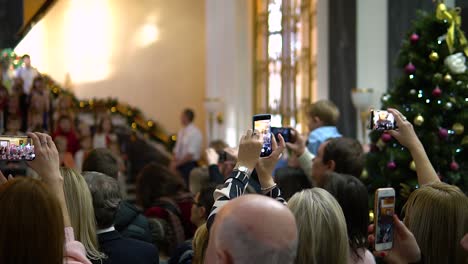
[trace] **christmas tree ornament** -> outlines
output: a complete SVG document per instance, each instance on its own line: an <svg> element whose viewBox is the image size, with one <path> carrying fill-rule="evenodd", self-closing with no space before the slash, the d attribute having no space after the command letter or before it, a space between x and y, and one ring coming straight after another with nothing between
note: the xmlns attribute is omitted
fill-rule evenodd
<svg viewBox="0 0 468 264"><path fill-rule="evenodd" d="M411 33L410 40L411 44L413 44L413 45L417 43L418 42L420 38L418 34L414 33L412 35Z"/></svg>
<svg viewBox="0 0 468 264"><path fill-rule="evenodd" d="M420 126L424 123L424 119L422 115L418 114L414 119L413 121L414 125L419 126Z"/></svg>
<svg viewBox="0 0 468 264"><path fill-rule="evenodd" d="M452 81L452 77L448 72L444 77L444 81L447 82L451 82Z"/></svg>
<svg viewBox="0 0 468 264"><path fill-rule="evenodd" d="M464 132L464 125L460 123L455 123L452 127L452 129L455 133L457 135L462 135Z"/></svg>
<svg viewBox="0 0 468 264"><path fill-rule="evenodd" d="M388 100L392 97L388 94L386 94L382 96L382 101L384 102L388 102Z"/></svg>
<svg viewBox="0 0 468 264"><path fill-rule="evenodd" d="M450 164L450 169L453 171L457 171L459 169L459 165L454 159Z"/></svg>
<svg viewBox="0 0 468 264"><path fill-rule="evenodd" d="M384 149L386 145L384 141L380 138L377 142L376 145L379 150L380 150Z"/></svg>
<svg viewBox="0 0 468 264"><path fill-rule="evenodd" d="M409 166L411 170L416 171L416 165L414 161L415 160L411 161Z"/></svg>
<svg viewBox="0 0 468 264"><path fill-rule="evenodd" d="M415 65L410 62L411 63L408 63L405 67L405 73L410 74L414 73L416 70L416 69Z"/></svg>
<svg viewBox="0 0 468 264"><path fill-rule="evenodd" d="M444 63L449 69L451 73L456 74L460 74L465 73L466 69L467 69L466 62L466 58L463 53L459 52L448 56L445 58Z"/></svg>
<svg viewBox="0 0 468 264"><path fill-rule="evenodd" d="M368 179L368 173L367 169L363 169L363 170L360 177L363 181L364 180Z"/></svg>
<svg viewBox="0 0 468 264"><path fill-rule="evenodd" d="M411 89L410 92L411 95L415 95L416 94L416 90L415 89Z"/></svg>
<svg viewBox="0 0 468 264"><path fill-rule="evenodd" d="M461 142L461 145L468 145L468 136L464 136Z"/></svg>
<svg viewBox="0 0 468 264"><path fill-rule="evenodd" d="M440 97L442 95L442 91L439 87L438 85L434 90L433 88L432 95L435 97Z"/></svg>
<svg viewBox="0 0 468 264"><path fill-rule="evenodd" d="M441 73L436 73L435 75L434 73L433 81L437 83L438 83L442 80L443 76Z"/></svg>
<svg viewBox="0 0 468 264"><path fill-rule="evenodd" d="M383 133L381 136L382 141L384 142L388 142L392 140L392 136L388 133Z"/></svg>
<svg viewBox="0 0 468 264"><path fill-rule="evenodd" d="M429 56L429 59L434 62L436 62L439 58L439 56L437 52L433 51L432 51Z"/></svg>
<svg viewBox="0 0 468 264"><path fill-rule="evenodd" d="M447 102L445 105L445 109L448 110L450 110L452 108L453 104L451 102Z"/></svg>
<svg viewBox="0 0 468 264"><path fill-rule="evenodd" d="M447 139L447 138L449 134L448 135L448 130L444 128L439 128L438 134L440 138L444 140Z"/></svg>
<svg viewBox="0 0 468 264"><path fill-rule="evenodd" d="M393 161L391 161L387 163L387 167L389 170L393 170L397 168L397 164Z"/></svg>

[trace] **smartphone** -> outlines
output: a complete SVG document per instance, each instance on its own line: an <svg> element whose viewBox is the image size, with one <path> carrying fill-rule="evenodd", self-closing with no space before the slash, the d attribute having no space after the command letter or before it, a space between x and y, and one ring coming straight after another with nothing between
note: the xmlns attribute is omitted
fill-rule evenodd
<svg viewBox="0 0 468 264"><path fill-rule="evenodd" d="M258 115L254 115L253 118L253 129L259 131L257 132L263 134L263 146L261 151L260 156L263 157L269 156L272 152L271 133L271 115L267 114L262 114Z"/></svg>
<svg viewBox="0 0 468 264"><path fill-rule="evenodd" d="M291 140L291 128L283 127L271 127L271 133L274 135L277 142L279 141L278 134L281 134L285 141L286 142L290 142Z"/></svg>
<svg viewBox="0 0 468 264"><path fill-rule="evenodd" d="M385 130L393 130L397 128L395 119L392 113L389 112L385 110L371 110L370 117L369 125L369 129L382 131Z"/></svg>
<svg viewBox="0 0 468 264"><path fill-rule="evenodd" d="M0 136L0 160L9 161L29 161L34 160L35 157L34 146L31 138L24 136Z"/></svg>
<svg viewBox="0 0 468 264"><path fill-rule="evenodd" d="M394 229L393 216L395 209L395 190L392 188L381 188L376 190L375 195L374 211L375 219L374 217L375 235L375 250L377 251L390 250L393 246L393 237Z"/></svg>

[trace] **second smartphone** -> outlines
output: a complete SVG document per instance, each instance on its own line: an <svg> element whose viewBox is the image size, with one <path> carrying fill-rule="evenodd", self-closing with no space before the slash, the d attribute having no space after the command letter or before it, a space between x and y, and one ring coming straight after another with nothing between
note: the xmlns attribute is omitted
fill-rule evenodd
<svg viewBox="0 0 468 264"><path fill-rule="evenodd" d="M375 195L374 211L375 245L375 250L378 251L388 250L393 247L393 243L394 227L393 216L395 209L395 190L392 188L381 188L376 190Z"/></svg>

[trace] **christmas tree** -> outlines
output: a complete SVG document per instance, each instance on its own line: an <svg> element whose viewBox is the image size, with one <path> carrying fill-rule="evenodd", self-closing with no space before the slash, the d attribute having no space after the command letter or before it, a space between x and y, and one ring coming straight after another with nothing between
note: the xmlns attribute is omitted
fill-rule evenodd
<svg viewBox="0 0 468 264"><path fill-rule="evenodd" d="M412 124L428 155L434 167L442 181L459 186L462 191L468 193L468 137L465 129L468 123L468 73L465 60L468 55L468 46L464 33L460 30L461 19L459 15L460 9L448 9L443 3L439 3L434 14L420 12L403 42L396 66L402 69L402 75L388 92L381 97L382 109L395 108L405 115ZM371 141L370 151L367 156L367 164L362 176L363 181L367 183L372 194L377 188L388 187L395 188L397 196L397 208L401 208L411 191L418 188L415 166L409 152L387 133L379 131L372 131L370 135Z"/></svg>

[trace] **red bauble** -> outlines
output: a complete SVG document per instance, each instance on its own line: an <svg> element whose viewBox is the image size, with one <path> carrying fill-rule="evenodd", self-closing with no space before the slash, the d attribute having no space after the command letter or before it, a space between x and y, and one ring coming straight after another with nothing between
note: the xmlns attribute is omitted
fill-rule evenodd
<svg viewBox="0 0 468 264"><path fill-rule="evenodd" d="M387 168L391 170L392 170L396 169L397 165L394 161L391 161L387 163Z"/></svg>
<svg viewBox="0 0 468 264"><path fill-rule="evenodd" d="M459 169L459 165L456 161L452 161L450 164L450 169L453 171L457 171Z"/></svg>
<svg viewBox="0 0 468 264"><path fill-rule="evenodd" d="M448 130L444 128L440 128L438 134L439 132L439 137L442 139L446 139L448 136Z"/></svg>
<svg viewBox="0 0 468 264"><path fill-rule="evenodd" d="M438 85L432 92L432 95L435 97L440 97L442 95L442 91L439 87Z"/></svg>
<svg viewBox="0 0 468 264"><path fill-rule="evenodd" d="M389 133L383 133L381 136L382 141L387 142L391 141L392 137Z"/></svg>
<svg viewBox="0 0 468 264"><path fill-rule="evenodd" d="M411 44L415 44L419 41L419 37L420 38L418 34L414 33L410 36L410 40Z"/></svg>
<svg viewBox="0 0 468 264"><path fill-rule="evenodd" d="M411 63L408 63L405 67L405 73L410 74L414 73L416 70L416 69L415 65L410 62Z"/></svg>

